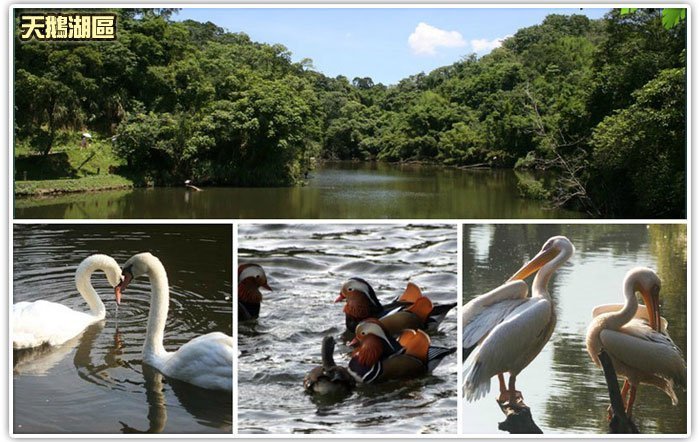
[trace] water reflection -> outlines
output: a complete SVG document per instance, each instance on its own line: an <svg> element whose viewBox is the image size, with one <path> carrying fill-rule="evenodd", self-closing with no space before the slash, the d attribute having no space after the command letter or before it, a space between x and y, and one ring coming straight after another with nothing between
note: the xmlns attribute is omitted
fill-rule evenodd
<svg viewBox="0 0 700 442"><path fill-rule="evenodd" d="M184 187L93 192L44 198L16 199L14 215L18 218L141 218L228 218L261 219L302 218L308 219L329 218L354 218L358 219L383 218L411 219L432 218L576 218L584 216L577 212L543 209L540 202L520 198L517 187L518 178L512 170L473 170L469 171L414 164L400 164L336 162L324 164L315 171L305 186L282 188L206 188L201 192L193 192Z"/></svg>
<svg viewBox="0 0 700 442"><path fill-rule="evenodd" d="M105 325L104 321L100 321L89 326L80 334L72 338L68 341L58 346L50 346L46 345L40 347L17 350L13 350L13 374L30 375L47 375L51 369L59 363L77 347L76 355L87 352L88 354L96 336L101 332Z"/></svg>
<svg viewBox="0 0 700 442"><path fill-rule="evenodd" d="M687 235L685 225L464 225L464 301L500 285L526 260L534 255L550 236L562 234L571 239L577 250L571 260L556 272L550 284L550 292L555 302L558 321L552 338L540 354L518 377L518 382L535 420L546 433L607 433L606 409L609 399L602 371L590 360L585 348L585 334L593 307L600 304L622 302L622 281L629 268L642 265L655 269L662 280L661 314L669 320L669 334L683 352L687 356L687 254ZM678 392L679 404L674 408L666 395L651 386L640 387L634 418L642 433L686 434L687 429L687 393ZM492 381L491 393L480 401L464 404L464 431L468 433L497 433L496 424L504 418L492 399L498 388L496 382Z"/></svg>

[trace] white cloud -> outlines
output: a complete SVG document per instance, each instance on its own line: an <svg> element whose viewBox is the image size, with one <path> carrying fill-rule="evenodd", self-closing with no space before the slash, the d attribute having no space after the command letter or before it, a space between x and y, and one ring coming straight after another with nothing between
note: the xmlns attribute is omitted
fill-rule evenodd
<svg viewBox="0 0 700 442"><path fill-rule="evenodd" d="M408 43L413 52L420 55L435 55L437 47L449 47L447 48L464 47L467 43L459 32L455 31L448 31L437 28L422 22L420 22L408 39Z"/></svg>
<svg viewBox="0 0 700 442"><path fill-rule="evenodd" d="M470 41L471 46L473 50L477 53L485 53L490 51L501 46L503 41L512 35L508 35L503 37L502 37L491 40L483 39L475 39Z"/></svg>

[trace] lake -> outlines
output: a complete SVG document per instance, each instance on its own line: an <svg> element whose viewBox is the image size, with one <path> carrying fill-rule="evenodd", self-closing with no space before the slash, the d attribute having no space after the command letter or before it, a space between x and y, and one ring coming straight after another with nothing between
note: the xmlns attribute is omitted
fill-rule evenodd
<svg viewBox="0 0 700 442"><path fill-rule="evenodd" d="M109 218L136 219L152 218L161 219L231 219L344 219L388 219L581 218L582 213L559 209L544 209L540 201L523 199L518 196L516 171L508 170L464 170L417 164L397 164L354 162L327 162L312 171L305 186L277 188L206 188L201 192L194 192L184 188L158 188L92 192L37 198L20 198L15 201L15 217L21 219L105 219Z"/></svg>
<svg viewBox="0 0 700 442"><path fill-rule="evenodd" d="M134 281L123 294L122 301L117 312L113 290L101 271L93 275L92 282L107 308L106 320L93 325L68 343L39 351L14 351L12 384L14 404L11 427L15 433L232 433L232 394L201 389L182 382L167 379L151 368L141 364L141 354L150 302L150 284L145 276ZM76 290L74 279L75 271L82 259L96 252L111 255L121 265L136 252L149 251L162 261L168 273L170 288L170 304L164 342L167 350L172 351L196 336L214 331L232 334L232 230L230 225L179 226L171 225L14 225L13 302L43 299L60 303L80 311L88 311L87 306Z"/></svg>
<svg viewBox="0 0 700 442"><path fill-rule="evenodd" d="M662 280L660 297L661 313L669 322L668 332L687 359L687 254L685 225L466 225L464 233L464 265L463 282L465 302L502 284L527 260L534 256L549 237L562 234L568 237L577 248L573 257L554 274L549 290L556 304L557 322L553 336L543 350L517 377L517 386L531 410L534 420L545 433L578 433L599 434L608 432L606 408L609 400L602 370L591 361L585 347L585 336L593 307L602 304L623 302L622 281L627 271L636 266L647 266L655 270ZM687 410L689 393L677 391L679 403L675 408L668 397L656 388L644 385L639 388L634 409L634 419L642 433L684 434L688 431ZM499 384L494 376L487 397L472 403L463 402L463 430L467 433L500 433L496 426L504 417L495 401Z"/></svg>
<svg viewBox="0 0 700 442"><path fill-rule="evenodd" d="M457 376L458 364L456 353L446 357L432 374L416 379L361 386L348 396L336 402L328 401L305 394L302 382L306 373L321 362L321 339L328 334L336 336L335 362L347 366L350 350L340 336L346 328L342 303L334 303L344 282L351 277L361 277L371 284L383 303L403 292L409 279L423 288L423 293L437 303L455 302L457 298L457 231L455 226L439 225L307 225L271 225L239 225L239 263L255 262L263 266L273 291L265 291L259 320L238 324L238 432L244 434L254 433L381 434L457 433ZM457 347L457 329L456 312L454 308L431 338L433 345Z"/></svg>

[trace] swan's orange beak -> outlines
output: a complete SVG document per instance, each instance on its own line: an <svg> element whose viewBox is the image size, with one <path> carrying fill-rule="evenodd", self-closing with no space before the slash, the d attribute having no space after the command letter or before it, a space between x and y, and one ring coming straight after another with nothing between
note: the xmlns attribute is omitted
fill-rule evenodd
<svg viewBox="0 0 700 442"><path fill-rule="evenodd" d="M127 288L133 277L132 273L123 270L123 279L114 289L116 301L119 306L121 300L121 296L122 290L125 290Z"/></svg>
<svg viewBox="0 0 700 442"><path fill-rule="evenodd" d="M507 282L518 280L522 280L534 273L557 256L558 252L555 248L549 248L549 249L540 251L537 255L517 271L514 275L509 278Z"/></svg>
<svg viewBox="0 0 700 442"><path fill-rule="evenodd" d="M640 292L644 301L647 311L651 328L656 331L660 331L661 319L660 314L659 291L658 287L654 287L651 291L644 291L640 290Z"/></svg>

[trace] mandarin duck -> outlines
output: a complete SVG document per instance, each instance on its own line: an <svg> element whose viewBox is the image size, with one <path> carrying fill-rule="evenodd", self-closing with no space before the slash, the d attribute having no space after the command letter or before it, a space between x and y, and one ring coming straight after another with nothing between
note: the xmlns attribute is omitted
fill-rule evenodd
<svg viewBox="0 0 700 442"><path fill-rule="evenodd" d="M347 394L356 386L356 382L354 378L345 367L336 366L333 356L335 341L332 336L325 336L322 342L322 365L315 367L306 374L303 383L305 390L310 393L315 393L323 395L330 395Z"/></svg>
<svg viewBox="0 0 700 442"><path fill-rule="evenodd" d="M404 330L397 340L391 336L379 320L371 318L359 323L355 332L355 338L350 344L357 347L353 350L348 369L358 382L371 383L397 379L418 377L431 372L437 367L444 357L455 352L457 347L449 348L430 345L430 338L423 330Z"/></svg>
<svg viewBox="0 0 700 442"><path fill-rule="evenodd" d="M258 318L262 299L262 295L259 290L261 287L271 291L272 290L268 283L264 270L260 265L250 263L248 264L243 264L238 267L238 320L243 321Z"/></svg>
<svg viewBox="0 0 700 442"><path fill-rule="evenodd" d="M436 331L439 325L444 319L448 312L458 304L456 303L433 305L429 298L423 295L420 289L416 284L409 282L403 294L397 297L388 304L382 305L379 301L372 286L363 279L354 277L345 282L335 302L345 301L344 312L346 316L346 327L350 332L354 331L360 322L369 318L382 318L389 330L389 334L394 335L405 329L414 329L418 328L429 331Z"/></svg>

